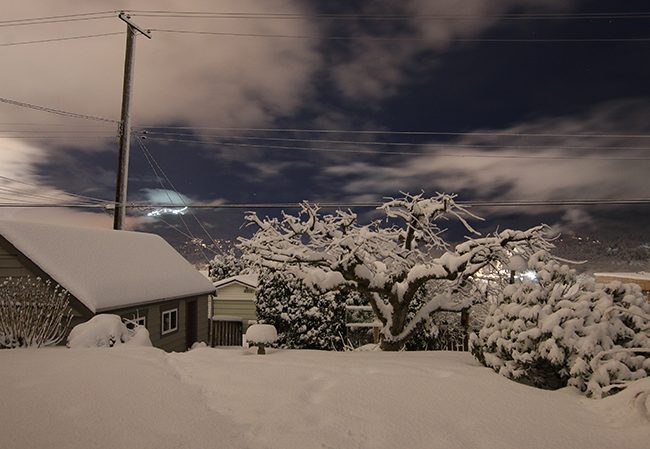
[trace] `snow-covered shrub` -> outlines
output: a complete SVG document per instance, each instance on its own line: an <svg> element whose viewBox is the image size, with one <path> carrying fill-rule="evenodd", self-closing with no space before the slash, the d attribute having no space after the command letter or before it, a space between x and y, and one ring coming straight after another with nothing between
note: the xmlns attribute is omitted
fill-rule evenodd
<svg viewBox="0 0 650 449"><path fill-rule="evenodd" d="M16 278L7 278L0 282L0 348L39 347L58 344L64 339L72 317L72 311L69 305L68 292L58 285L53 285L49 281L43 281L39 278L31 277L18 277Z"/></svg>
<svg viewBox="0 0 650 449"><path fill-rule="evenodd" d="M456 350L466 346L469 331L477 332L481 327L484 321L484 313L480 313L484 308L484 295L471 283L467 288L452 295L458 303L469 300L479 303L466 309L470 319L467 323L462 322L463 311L453 312L438 311L434 313L427 319L419 323L412 337L405 345L406 350ZM406 319L412 319L421 307L433 296L442 294L446 287L446 283L433 281L424 285L415 296Z"/></svg>
<svg viewBox="0 0 650 449"><path fill-rule="evenodd" d="M217 255L210 261L209 272L209 276L212 281L219 281L231 277L247 273L248 266L243 259L239 257L235 251L231 249L223 254Z"/></svg>
<svg viewBox="0 0 650 449"><path fill-rule="evenodd" d="M68 337L67 347L75 348L112 347L127 343L134 346L151 346L148 330L141 326L136 326L130 331L120 316L109 314L99 314L89 320L74 327Z"/></svg>
<svg viewBox="0 0 650 449"><path fill-rule="evenodd" d="M340 292L329 292L322 294L306 286L299 280L289 274L278 271L265 270L260 276L255 301L258 319L259 323L272 324L278 331L278 346L293 349L341 349L343 345L342 338L345 334L345 302L339 299Z"/></svg>
<svg viewBox="0 0 650 449"><path fill-rule="evenodd" d="M313 285L322 291L333 291L344 287L355 290L367 299L381 323L381 349L389 351L401 350L413 335L419 324L438 311L457 312L470 306L473 302L469 297L459 303L451 294L468 285L485 268L498 262L505 265L513 253L529 256L542 249L550 249L553 245L546 239L550 227L542 225L523 231L503 230L482 238L466 220L477 217L455 201L456 195L438 194L430 198L404 193L402 198L387 199L378 209L385 217L364 224L353 211L338 210L332 214L322 214L317 204L302 202L300 211L295 216L283 212L280 218L263 218L254 213L247 214L246 221L258 229L250 239L239 237L240 247L251 266L290 272L308 285ZM438 226L439 220L454 218L474 237L454 246L445 241L443 230ZM409 313L419 287L430 281L437 281L446 284L445 294L431 296L410 318Z"/></svg>
<svg viewBox="0 0 650 449"><path fill-rule="evenodd" d="M591 396L599 397L623 388L631 381L645 377L650 373L650 305L636 285L616 283L602 285L591 282L579 283L573 270L552 259L547 252L539 252L529 260L528 267L537 273L537 280L521 279L506 287L498 304L493 305L483 327L477 335L472 335L470 341L471 350L478 360L506 377L520 380L542 388L558 388L570 384Z"/></svg>

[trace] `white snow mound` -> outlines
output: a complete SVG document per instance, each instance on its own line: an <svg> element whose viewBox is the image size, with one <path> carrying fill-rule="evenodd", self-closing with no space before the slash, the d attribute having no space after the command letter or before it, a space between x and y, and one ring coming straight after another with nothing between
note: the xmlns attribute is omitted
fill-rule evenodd
<svg viewBox="0 0 650 449"><path fill-rule="evenodd" d="M110 314L101 314L95 316L88 321L75 326L69 334L67 346L71 348L80 348L111 347L123 344L129 342L131 346L152 346L147 328L137 327L131 336L129 331L119 316Z"/></svg>
<svg viewBox="0 0 650 449"><path fill-rule="evenodd" d="M265 324L254 324L247 329L246 336L247 341L252 344L262 343L267 344L275 342L277 339L277 331L273 325Z"/></svg>

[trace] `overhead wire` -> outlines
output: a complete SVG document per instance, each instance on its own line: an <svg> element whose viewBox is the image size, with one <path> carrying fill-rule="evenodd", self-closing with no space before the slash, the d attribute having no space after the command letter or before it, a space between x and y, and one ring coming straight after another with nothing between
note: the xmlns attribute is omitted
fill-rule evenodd
<svg viewBox="0 0 650 449"><path fill-rule="evenodd" d="M316 19L339 20L387 20L392 21L415 20L483 20L487 19L508 20L546 20L569 19L582 20L605 19L643 19L650 18L650 12L611 12L601 13L597 12L575 13L515 13L493 14L407 14L362 14L340 13L263 13L199 11L147 10L127 10L135 17L188 18L269 19Z"/></svg>
<svg viewBox="0 0 650 449"><path fill-rule="evenodd" d="M61 190L60 192L66 195L101 204L105 204L111 201L91 196L83 195L65 191ZM43 187L21 180L1 175L0 174L0 179L13 183L21 184L29 187L38 189L42 189ZM0 186L1 187L8 188L5 186Z"/></svg>
<svg viewBox="0 0 650 449"><path fill-rule="evenodd" d="M35 44L55 42L77 40L119 35L123 35L127 32L121 31L119 32L112 32L91 34L71 36L33 40L3 43L0 43L0 47L5 47Z"/></svg>
<svg viewBox="0 0 650 449"><path fill-rule="evenodd" d="M149 150L147 146L141 138L137 138L140 144L142 149L146 152L167 181L168 183L184 205L187 204L186 203L181 195L176 189L174 185ZM213 244L218 247L216 240L212 236L195 214L190 210L191 215L203 231Z"/></svg>
<svg viewBox="0 0 650 449"><path fill-rule="evenodd" d="M47 107L19 101L7 98L0 97L0 102L16 106L35 110L59 115L74 118L97 121L117 124L121 123L119 120L109 119L108 118L91 115L76 113L54 108Z"/></svg>
<svg viewBox="0 0 650 449"><path fill-rule="evenodd" d="M78 13L59 15L55 15L35 17L16 19L10 19L0 20L0 24L12 23L16 23L41 20L46 20L61 19L83 17L91 16L109 14L109 13L116 14L120 12L117 10L105 10L101 11L82 13Z"/></svg>
<svg viewBox="0 0 650 449"><path fill-rule="evenodd" d="M650 150L650 147L595 146L579 146L533 145L526 144L512 145L484 144L467 144L454 142L434 143L427 142L425 143L382 141L326 139L278 137L269 137L234 135L226 134L182 133L150 131L146 130L141 133L148 138L153 139L158 136L165 136L174 137L217 138L241 140L252 140L290 142L321 143L336 144L374 146L419 147L417 148L438 147L482 148L493 149L504 148L527 149L546 149L569 150Z"/></svg>
<svg viewBox="0 0 650 449"><path fill-rule="evenodd" d="M25 21L5 22L0 22L0 28L23 26L28 26L35 25L76 22L96 20L102 20L111 18L115 18L115 14L109 14L105 15L99 15L91 17L82 17L64 18L43 20L35 19L30 21L26 20Z"/></svg>
<svg viewBox="0 0 650 449"><path fill-rule="evenodd" d="M137 137L136 140L147 161L158 180L161 187L171 204L174 204L169 193L169 189L165 187L163 180L158 173L162 174L169 184L172 191L174 191L185 208L186 203L180 193L176 189L147 147L140 137ZM193 241L198 241L198 240L180 213L178 216ZM212 243L217 243L205 229L196 217L192 210L191 213L194 218L204 230ZM211 262L204 252L202 246L199 244L199 250L208 263ZM172 206L167 207L177 207L180 205L176 204Z"/></svg>
<svg viewBox="0 0 650 449"><path fill-rule="evenodd" d="M203 145L218 146L222 149L229 146L233 147L251 149L266 149L305 152L320 152L354 154L384 155L405 156L423 156L428 155L447 158L476 158L509 159L529 159L552 160L593 160L650 161L650 157L640 157L594 156L590 155L576 156L548 155L538 155L479 153L474 154L464 153L444 153L432 152L432 153L408 151L390 151L355 149L335 148L309 147L274 145L219 141L211 141L180 139L159 138L151 137L151 140L162 142L176 142Z"/></svg>
<svg viewBox="0 0 650 449"><path fill-rule="evenodd" d="M383 36L351 35L347 36L315 35L281 34L257 33L231 32L161 28L151 28L150 31L154 32L197 35L207 35L241 37L288 38L311 40L328 40L345 41L363 38L364 41L411 41L415 42L431 40L427 37L407 36ZM449 42L474 43L482 42L487 43L564 43L625 42L650 42L650 37L641 37L607 38L452 38Z"/></svg>
<svg viewBox="0 0 650 449"><path fill-rule="evenodd" d="M134 128L143 130L156 129L206 130L233 131L261 132L278 133L316 133L329 134L333 133L346 134L366 134L389 135L433 136L481 136L494 137L498 136L513 137L557 137L596 138L650 138L650 134L624 134L618 133L614 134L600 133L548 133L484 131L472 131L468 132L456 131L403 131L354 129L314 128L283 128L279 127L275 128L247 127L220 127L214 126L208 127L186 126L170 126L146 124L134 126Z"/></svg>
<svg viewBox="0 0 650 449"><path fill-rule="evenodd" d="M650 205L650 198L638 197L640 198L596 199L533 200L491 201L458 201L457 203L464 206L479 207L532 207L555 206L614 206L637 205ZM268 203L235 203L211 204L189 203L185 206L190 209L296 209L301 207L301 202L270 202ZM90 208L104 208L105 206L99 204L67 203L60 204L52 203L27 204L13 203L0 203L0 207L37 207L48 208L67 207ZM310 201L323 209L348 208L375 208L384 203L381 202L369 202L359 203ZM148 208L179 207L176 203L167 204L135 203L126 203L124 207L137 209Z"/></svg>

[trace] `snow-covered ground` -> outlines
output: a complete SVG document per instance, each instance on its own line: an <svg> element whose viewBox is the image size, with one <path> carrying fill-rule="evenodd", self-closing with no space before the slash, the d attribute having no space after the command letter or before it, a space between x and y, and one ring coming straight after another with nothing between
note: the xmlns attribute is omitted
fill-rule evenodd
<svg viewBox="0 0 650 449"><path fill-rule="evenodd" d="M119 348L14 350L0 350L0 448L24 449L51 448L263 448L302 449L317 448L466 449L605 448L646 449L650 440L650 423L633 399L641 391L650 391L649 377L620 394L603 400L588 400L569 388L554 392L538 390L512 382L479 365L469 354L438 352L361 352L271 351L265 356L254 355L255 350L199 348L186 353L167 354L154 348L124 346ZM644 404L650 407L647 395Z"/></svg>

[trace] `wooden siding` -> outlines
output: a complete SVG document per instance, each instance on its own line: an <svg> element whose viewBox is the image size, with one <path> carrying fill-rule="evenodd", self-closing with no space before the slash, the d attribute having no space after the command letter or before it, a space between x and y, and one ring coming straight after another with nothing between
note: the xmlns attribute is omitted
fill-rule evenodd
<svg viewBox="0 0 650 449"><path fill-rule="evenodd" d="M234 282L234 283L228 285L217 289L216 296L219 300L226 300L224 301L233 300L246 300L253 301L255 297L255 290L249 287L246 287L240 284Z"/></svg>
<svg viewBox="0 0 650 449"><path fill-rule="evenodd" d="M253 301L247 300L235 300L221 301L221 298L217 298L214 302L214 315L224 315L240 317L243 320L257 320L255 305Z"/></svg>
<svg viewBox="0 0 650 449"><path fill-rule="evenodd" d="M208 304L209 295L202 295L197 297L197 320L196 320L198 328L197 331L197 340L208 343L209 324L206 316L202 312L207 308Z"/></svg>
<svg viewBox="0 0 650 449"><path fill-rule="evenodd" d="M140 316L147 316L147 322L146 326L150 334L150 338L154 346L169 352L173 351L180 352L187 350L194 342L187 342L187 331L186 327L187 319L187 302L195 300L197 302L196 313L197 313L196 320L197 328L196 335L197 341L208 342L208 326L207 317L203 315L202 311L207 307L208 295L199 295L173 300L160 302L141 306L109 311L104 312L117 314L123 317L132 318L139 310ZM178 329L171 333L162 335L162 312L178 307Z"/></svg>

